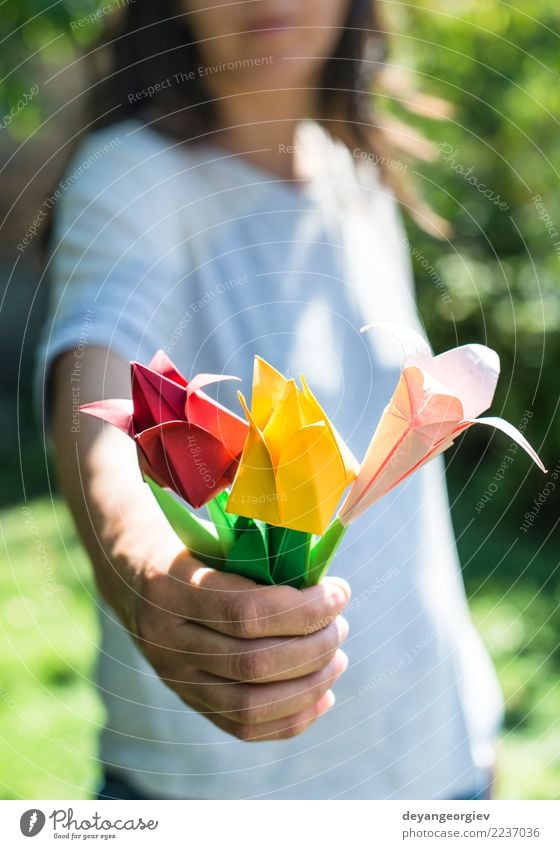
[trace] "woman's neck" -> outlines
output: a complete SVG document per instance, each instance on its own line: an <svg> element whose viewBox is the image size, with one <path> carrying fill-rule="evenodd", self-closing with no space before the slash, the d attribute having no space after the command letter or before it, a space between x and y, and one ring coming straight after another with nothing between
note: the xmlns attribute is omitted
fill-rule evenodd
<svg viewBox="0 0 560 849"><path fill-rule="evenodd" d="M313 115L313 102L306 92L296 92L288 90L284 92L237 93L232 95L223 95L218 104L221 129L217 131L213 139L221 147L243 156L259 167L287 180L306 179L308 174L296 144L296 131L299 124Z"/></svg>

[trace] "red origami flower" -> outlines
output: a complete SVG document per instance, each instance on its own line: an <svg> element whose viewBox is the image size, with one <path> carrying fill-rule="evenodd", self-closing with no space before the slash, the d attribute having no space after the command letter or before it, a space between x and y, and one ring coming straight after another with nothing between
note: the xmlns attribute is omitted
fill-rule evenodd
<svg viewBox="0 0 560 849"><path fill-rule="evenodd" d="M124 431L136 442L141 470L159 485L170 488L194 507L200 507L225 489L233 480L248 431L247 423L201 391L204 386L221 380L238 378L200 373L189 382L181 375L163 351L159 349L148 367L136 362L131 362L132 400L114 399L91 403L81 406L81 411L106 421Z"/></svg>

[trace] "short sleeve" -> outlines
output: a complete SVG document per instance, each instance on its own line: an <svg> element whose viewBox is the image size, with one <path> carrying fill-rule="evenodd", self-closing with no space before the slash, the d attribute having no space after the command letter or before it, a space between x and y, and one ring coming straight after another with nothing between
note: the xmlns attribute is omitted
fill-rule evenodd
<svg viewBox="0 0 560 849"><path fill-rule="evenodd" d="M158 143L125 123L92 134L80 143L55 193L56 201L47 273L50 303L37 354L35 376L35 402L41 419L45 408L50 367L58 355L74 349L78 360L88 346L96 345L109 348L127 360L149 360L157 348L165 346L169 320L173 312L172 296L184 272L184 258L178 216L173 204L172 176L166 167L165 142Z"/></svg>

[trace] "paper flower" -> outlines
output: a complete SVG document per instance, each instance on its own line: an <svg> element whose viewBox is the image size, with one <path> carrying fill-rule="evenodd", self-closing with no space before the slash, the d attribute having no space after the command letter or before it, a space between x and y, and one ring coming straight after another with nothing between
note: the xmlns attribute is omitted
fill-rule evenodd
<svg viewBox="0 0 560 849"><path fill-rule="evenodd" d="M451 446L456 436L474 424L485 424L500 429L519 444L542 470L546 471L538 456L521 433L505 420L495 417L477 418L492 402L500 370L499 358L495 351L483 345L473 344L452 349L434 357L429 346L421 336L406 326L386 323L366 326L363 330L378 327L391 331L399 340L405 353L405 366L395 391L379 422L357 477L342 506L338 518L343 525L347 525L385 494L428 461Z"/></svg>
<svg viewBox="0 0 560 849"><path fill-rule="evenodd" d="M250 425L249 433L227 505L227 511L290 529L319 534L324 533L345 488L357 476L358 464L337 433L302 377L301 391L293 379L288 380L262 359L255 357L251 412L240 392L239 397Z"/></svg>
<svg viewBox="0 0 560 849"><path fill-rule="evenodd" d="M194 507L200 507L226 488L233 480L248 431L247 423L201 391L204 386L221 380L238 378L200 373L188 382L161 349L156 354L148 367L136 362L131 362L132 400L116 399L81 405L81 411L106 421L128 434L136 443L142 472L161 486L170 488Z"/></svg>

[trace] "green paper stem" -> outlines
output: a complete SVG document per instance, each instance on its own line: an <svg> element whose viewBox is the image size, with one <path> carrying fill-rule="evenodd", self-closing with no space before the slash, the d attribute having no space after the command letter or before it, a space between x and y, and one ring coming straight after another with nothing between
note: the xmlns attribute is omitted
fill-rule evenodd
<svg viewBox="0 0 560 849"><path fill-rule="evenodd" d="M271 563L269 554L266 527L261 521L238 516L235 525L235 533L236 539L225 564L220 567L225 571L231 572L251 579L258 583L271 585L275 583L270 568Z"/></svg>
<svg viewBox="0 0 560 849"><path fill-rule="evenodd" d="M210 518L214 524L221 544L223 557L227 557L235 541L234 523L235 515L225 513L225 505L227 501L227 492L222 492L217 496L206 504L207 511Z"/></svg>
<svg viewBox="0 0 560 849"><path fill-rule="evenodd" d="M169 491L161 487L148 477L143 477L171 526L177 535L192 554L207 565L220 570L246 576L262 584L286 584L299 588L315 586L325 575L346 530L340 519L335 519L320 538L313 545L311 535L225 513L227 493L222 493L206 504L211 523L199 517Z"/></svg>
<svg viewBox="0 0 560 849"><path fill-rule="evenodd" d="M169 492L158 485L147 476L143 476L146 482L171 526L177 535L193 555L206 564L215 568L221 568L223 555L222 544L214 529L212 524L198 517L182 504Z"/></svg>
<svg viewBox="0 0 560 849"><path fill-rule="evenodd" d="M267 529L269 556L271 563L271 572L274 584L287 584L299 589L303 586L307 575L309 554L312 537L310 533L283 528L278 526L268 525Z"/></svg>
<svg viewBox="0 0 560 849"><path fill-rule="evenodd" d="M318 584L327 572L331 561L347 529L336 517L323 535L322 535L311 549L309 560L309 567L304 585L304 587L308 587Z"/></svg>

